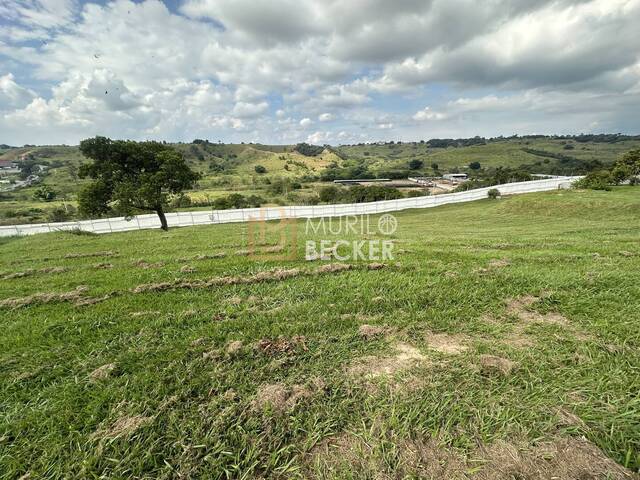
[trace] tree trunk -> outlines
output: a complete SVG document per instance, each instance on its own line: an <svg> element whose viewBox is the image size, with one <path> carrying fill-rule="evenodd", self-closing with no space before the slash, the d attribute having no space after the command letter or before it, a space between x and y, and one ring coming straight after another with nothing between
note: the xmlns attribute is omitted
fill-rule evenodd
<svg viewBox="0 0 640 480"><path fill-rule="evenodd" d="M160 206L156 208L156 212L160 220L161 224L161 229L165 231L168 231L168 225L165 214L163 210L162 206Z"/></svg>

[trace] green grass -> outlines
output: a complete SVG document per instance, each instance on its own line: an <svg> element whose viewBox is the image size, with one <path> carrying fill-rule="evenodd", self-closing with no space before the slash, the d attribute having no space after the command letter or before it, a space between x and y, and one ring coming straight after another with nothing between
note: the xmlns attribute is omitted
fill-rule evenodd
<svg viewBox="0 0 640 480"><path fill-rule="evenodd" d="M437 438L443 448L466 456L500 439L525 441L583 435L615 461L635 471L640 467L640 229L639 190L628 187L609 192L571 191L527 195L399 213L395 260L379 271L357 264L353 270L321 275L300 275L286 280L134 294L130 289L142 284L237 275L243 277L276 267L314 269L323 262L252 258L232 254L247 245L247 225L235 224L93 236L62 233L1 240L0 269L3 275L48 267L66 267L67 271L0 280L2 300L42 292L67 292L86 284L90 296L116 295L89 307L57 302L0 310L0 478L15 478L30 471L32 478L289 478L304 477L355 478L418 478L404 461L403 445ZM413 346L427 359L397 374L370 380L347 372L367 356L390 356L398 342ZM282 412L254 407L257 390L271 384L306 386L309 394ZM564 315L567 326L540 322L523 326L504 306L508 300L526 295L544 296L530 310ZM332 437L366 444L369 457L351 466L348 453L321 455L315 446ZM449 356L428 348L431 331L463 336L467 351ZM262 353L253 346L261 339L291 338L304 335L307 345L276 354ZM516 361L517 367L508 375L485 374L478 366L483 353ZM147 420L116 437L107 433L119 420L140 416ZM387 334L366 341L356 333L362 323L386 327ZM102 380L91 380L90 374L105 364L114 364L113 372ZM558 420L557 408L568 410L582 421L567 425ZM507 340L517 330L532 343L518 348ZM118 256L68 258L64 255L114 251ZM303 252L305 222L298 222L298 254ZM226 251L226 258L194 260L192 256ZM238 353L225 353L230 341L244 342ZM165 265L146 269L134 265L139 259ZM494 259L507 259L510 265L487 267ZM94 264L110 262L112 269L96 269ZM181 273L184 264L196 268L194 273ZM322 379L325 388L310 387Z"/></svg>

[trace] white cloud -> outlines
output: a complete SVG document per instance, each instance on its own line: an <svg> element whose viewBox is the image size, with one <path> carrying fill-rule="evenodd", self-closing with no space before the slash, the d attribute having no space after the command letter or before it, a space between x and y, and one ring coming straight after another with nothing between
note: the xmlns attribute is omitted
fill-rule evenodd
<svg viewBox="0 0 640 480"><path fill-rule="evenodd" d="M269 105L266 101L258 103L238 102L234 107L232 113L236 116L242 118L252 118L257 117L261 115L267 111Z"/></svg>
<svg viewBox="0 0 640 480"><path fill-rule="evenodd" d="M560 129L567 133L602 129L637 133L640 125L631 112L640 96L640 52L636 32L640 17L640 0L501 0L478 2L471 0L352 0L186 0L176 15L161 0L114 0L107 3L82 3L78 0L0 0L0 73L0 143L70 143L97 133L118 137L186 140L203 136L230 141L255 139L272 143L303 141L316 121L323 124L324 130L312 133L319 142L376 140L384 135L402 137L431 135L504 134Z"/></svg>
<svg viewBox="0 0 640 480"><path fill-rule="evenodd" d="M0 111L7 110L11 108L21 108L28 104L36 95L34 92L17 84L14 79L14 76L10 73L0 77Z"/></svg>
<svg viewBox="0 0 640 480"><path fill-rule="evenodd" d="M417 121L424 121L441 120L447 117L442 113L434 111L428 106L423 109L415 113L412 118Z"/></svg>

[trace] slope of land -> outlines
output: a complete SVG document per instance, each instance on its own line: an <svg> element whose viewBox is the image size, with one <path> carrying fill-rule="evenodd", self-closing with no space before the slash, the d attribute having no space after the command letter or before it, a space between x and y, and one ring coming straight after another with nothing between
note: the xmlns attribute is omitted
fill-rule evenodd
<svg viewBox="0 0 640 480"><path fill-rule="evenodd" d="M299 154L292 145L218 144L201 141L190 144L173 144L187 159L191 167L204 175L194 190L186 193L192 202L191 208L210 208L215 200L233 193L260 197L264 204L313 204L319 201L319 189L335 178L354 178L381 177L404 178L408 176L437 176L449 172L467 172L479 178L491 176L497 168L524 169L530 173L545 173L565 175L582 174L612 163L629 150L640 147L640 138L622 136L620 140L607 142L543 137L489 139L483 144L442 148L419 142L352 145L326 149L316 157ZM0 153L0 159L23 163L27 158L46 167L40 183L6 192L6 186L0 184L0 224L12 224L70 220L76 219L77 193L87 181L78 178L78 166L86 161L75 146L25 146ZM56 192L55 201L45 201L34 198L34 193L43 184ZM413 170L408 165L416 159L423 165ZM473 171L468 166L475 162L479 168Z"/></svg>
<svg viewBox="0 0 640 480"><path fill-rule="evenodd" d="M15 478L30 472L32 478L114 477L163 478L553 478L630 478L640 466L640 406L636 395L640 388L640 199L635 188L622 187L610 192L576 191L535 194L398 214L395 260L384 265L361 262L349 266L276 257L276 231L268 234L259 259L247 255L247 226L235 224L96 236L62 233L1 240L0 406L0 478ZM305 223L298 225L298 257L304 252Z"/></svg>

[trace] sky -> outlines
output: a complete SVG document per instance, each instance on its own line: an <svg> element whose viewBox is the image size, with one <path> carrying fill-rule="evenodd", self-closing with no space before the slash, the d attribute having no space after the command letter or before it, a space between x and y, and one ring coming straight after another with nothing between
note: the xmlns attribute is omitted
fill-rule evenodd
<svg viewBox="0 0 640 480"><path fill-rule="evenodd" d="M96 135L139 140L190 141L197 138L228 142L344 144L388 140L402 141L521 134L640 133L640 0L166 0L84 2L76 0L0 0L0 144L72 144Z"/></svg>

